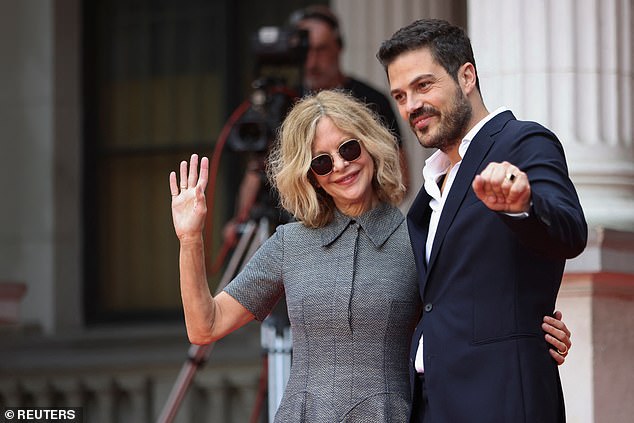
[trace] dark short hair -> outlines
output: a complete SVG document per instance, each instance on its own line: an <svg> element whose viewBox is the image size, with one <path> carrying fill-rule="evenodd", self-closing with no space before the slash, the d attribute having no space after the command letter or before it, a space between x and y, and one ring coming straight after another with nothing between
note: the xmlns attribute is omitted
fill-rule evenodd
<svg viewBox="0 0 634 423"><path fill-rule="evenodd" d="M402 54L423 48L428 48L436 62L440 64L454 80L458 82L458 71L461 66L469 61L476 68L475 60L472 49L471 43L466 33L462 28L440 19L420 19L400 29L382 43L376 56L386 71L389 65ZM476 87L480 90L479 82L476 69Z"/></svg>
<svg viewBox="0 0 634 423"><path fill-rule="evenodd" d="M289 18L289 23L291 26L295 26L301 21L312 19L320 21L328 25L336 35L336 40L339 46L343 48L343 38L340 30L339 21L337 17L327 5L313 5L294 11Z"/></svg>

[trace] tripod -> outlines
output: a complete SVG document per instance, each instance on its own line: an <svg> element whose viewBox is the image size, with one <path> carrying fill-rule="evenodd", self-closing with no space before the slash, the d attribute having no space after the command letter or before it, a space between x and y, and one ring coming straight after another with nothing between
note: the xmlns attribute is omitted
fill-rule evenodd
<svg viewBox="0 0 634 423"><path fill-rule="evenodd" d="M290 327L287 316L284 321L286 310L284 301L283 307L284 317L279 310L280 305L263 321L261 331L261 343L268 356L268 365L269 421L272 421L282 396L290 371L290 360L291 348ZM205 345L190 345L187 358L180 371L158 419L157 423L172 423L198 368L207 362L215 343ZM245 225L238 243L216 290L216 295L222 291L248 259L254 254L257 249L269 236L268 221L267 217L261 217L257 223L254 219L248 221Z"/></svg>

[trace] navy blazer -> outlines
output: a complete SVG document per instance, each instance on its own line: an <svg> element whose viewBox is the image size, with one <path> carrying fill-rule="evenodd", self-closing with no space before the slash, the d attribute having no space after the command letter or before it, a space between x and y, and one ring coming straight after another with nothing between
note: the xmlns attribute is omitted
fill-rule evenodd
<svg viewBox="0 0 634 423"><path fill-rule="evenodd" d="M424 355L425 377L431 422L565 422L564 403L557 365L550 356L541 326L543 316L553 313L566 259L578 256L586 246L587 226L574 186L569 178L563 148L553 133L537 123L518 121L509 110L496 116L481 129L472 141L461 163L441 214L428 265L424 258L431 211L429 205L430 197L422 187L408 214L408 228L419 275L419 287L424 309L412 341L410 357L411 377L414 371L413 363L420 336L424 332ZM471 181L491 162L501 162L505 160L527 173L531 187L532 207L528 218L516 218L489 210L475 195Z"/></svg>

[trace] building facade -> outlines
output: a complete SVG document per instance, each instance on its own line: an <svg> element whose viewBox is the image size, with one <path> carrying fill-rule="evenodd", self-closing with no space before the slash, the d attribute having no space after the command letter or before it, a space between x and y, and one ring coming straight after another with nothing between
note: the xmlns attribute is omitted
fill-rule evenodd
<svg viewBox="0 0 634 423"><path fill-rule="evenodd" d="M173 28L174 33L216 37L201 25L200 33L191 32L202 15L218 21L217 31L246 32L241 24L262 25L267 22L239 20L248 6L220 0L183 2L196 10L184 17L165 0L161 14L144 2L149 12L94 8L118 2L83 2L79 0L6 0L0 3L0 117L3 206L0 210L0 400L3 406L82 406L90 422L152 422L158 417L187 359L189 347L182 322L169 314L179 309L176 240L169 237L170 225L166 167L188 151L210 141L199 134L217 133L237 101L228 87L242 86L253 75L244 69L239 77L233 70L251 65L230 49L231 34L213 50L218 57L198 60L206 51L186 50L189 38L165 39L157 48L138 51L175 51L181 54L175 62L152 54L136 68L133 40L158 42L165 28ZM588 250L568 264L557 304L573 334L573 349L561 371L569 422L627 422L634 413L634 364L630 361L634 350L634 0L531 1L513 0L333 0L330 5L339 13L346 43L344 69L388 91L385 76L374 56L380 41L416 17L441 17L466 27L474 45L485 103L490 110L505 104L520 118L541 122L560 136L591 229ZM178 412L176 422L244 422L263 408L261 376L264 362L258 327L255 323L219 343L198 372ZM414 139L406 139L413 192L419 188L425 154ZM100 40L113 40L111 46L132 46L127 54L110 51L96 55ZM192 120L199 108L216 118ZM136 118L131 104L153 112ZM148 182L136 173L137 168L157 177ZM209 97L195 96L200 86L214 94ZM217 183L231 182L232 173L223 173ZM261 20L273 15L276 11L262 10ZM144 245L136 240L154 234ZM95 17L110 16L105 23ZM150 71L141 64L154 63Z"/></svg>

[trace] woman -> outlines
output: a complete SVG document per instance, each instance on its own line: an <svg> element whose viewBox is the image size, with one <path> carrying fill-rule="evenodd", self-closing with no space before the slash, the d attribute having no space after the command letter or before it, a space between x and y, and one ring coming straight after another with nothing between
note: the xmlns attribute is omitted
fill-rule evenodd
<svg viewBox="0 0 634 423"><path fill-rule="evenodd" d="M298 220L282 226L264 243L237 277L214 299L208 288L204 264L202 230L206 212L204 192L207 181L208 161L203 157L199 176L197 155L193 155L189 166L183 161L180 167L180 193L175 171L170 174L174 226L180 242L180 265L181 289L189 340L195 344L206 344L216 340L254 319L263 320L281 297L285 295L292 329L293 361L289 381L276 416L277 422L298 421L327 422L341 421L406 422L409 414L410 394L408 361L411 336L421 310L414 261L404 217L397 207L404 194L395 139L365 106L343 92L323 91L299 101L285 119L269 161L269 177L279 193L282 205ZM565 341L550 340L555 347L568 348L568 332L562 322L548 330Z"/></svg>

